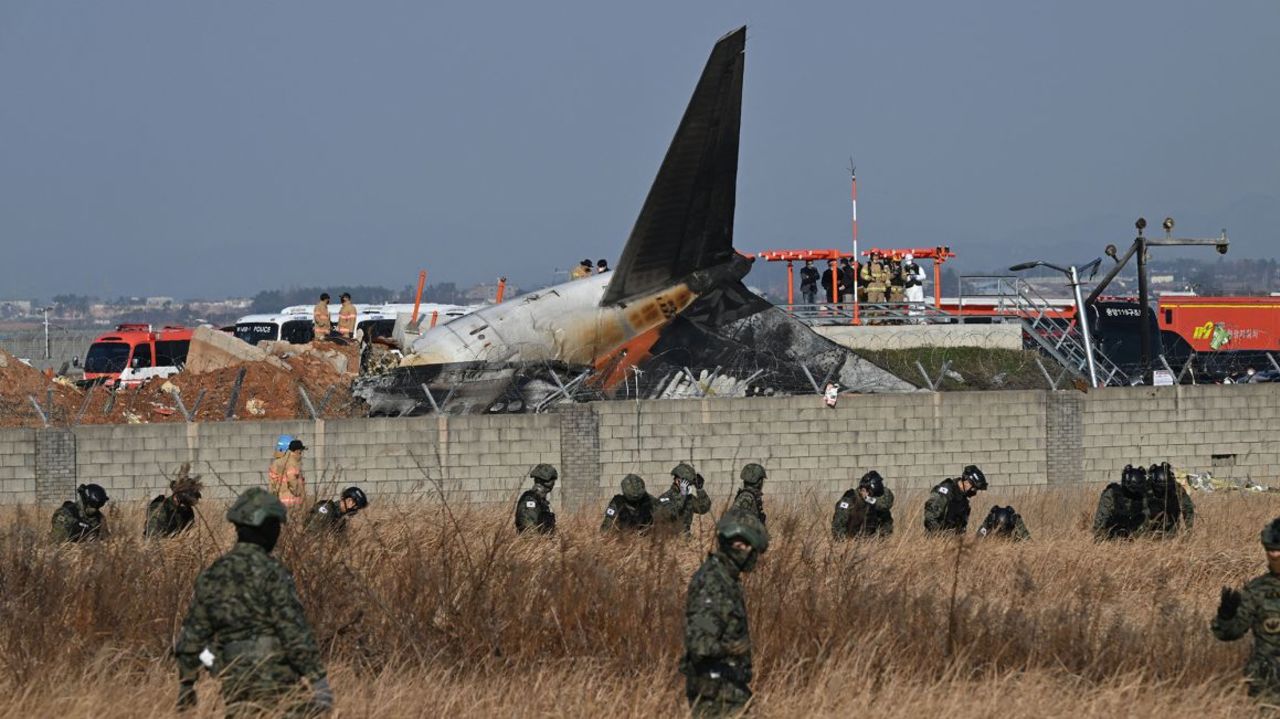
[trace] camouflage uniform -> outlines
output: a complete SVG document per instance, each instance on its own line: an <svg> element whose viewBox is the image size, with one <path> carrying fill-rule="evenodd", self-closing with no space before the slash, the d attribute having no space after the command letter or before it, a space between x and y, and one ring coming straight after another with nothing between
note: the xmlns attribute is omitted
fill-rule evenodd
<svg viewBox="0 0 1280 719"><path fill-rule="evenodd" d="M316 503L308 515L305 527L308 532L320 532L343 533L346 529L346 517L339 503L333 500L324 500Z"/></svg>
<svg viewBox="0 0 1280 719"><path fill-rule="evenodd" d="M1031 536L1021 516L1011 507L1005 507L993 506L979 528L977 533L980 537L1007 538L1017 541L1029 540Z"/></svg>
<svg viewBox="0 0 1280 719"><path fill-rule="evenodd" d="M1145 500L1146 530L1156 536L1172 535L1177 533L1181 527L1191 529L1194 522L1194 506L1187 491L1176 481L1172 468L1167 462L1161 465L1152 465L1147 474L1148 480Z"/></svg>
<svg viewBox="0 0 1280 719"><path fill-rule="evenodd" d="M108 534L101 509L109 499L104 489L96 484L82 484L77 487L77 500L65 502L53 515L51 520L53 541L57 543L92 541L106 538Z"/></svg>
<svg viewBox="0 0 1280 719"><path fill-rule="evenodd" d="M183 463L170 483L171 496L159 495L149 503L144 528L144 537L172 537L188 530L194 522L195 514L193 507L200 500L203 486L199 479L190 475L190 463Z"/></svg>
<svg viewBox="0 0 1280 719"><path fill-rule="evenodd" d="M614 495L606 508L601 527L602 533L613 529L637 531L645 531L653 526L656 499L645 490L643 479L637 475L629 474L622 481L623 493Z"/></svg>
<svg viewBox="0 0 1280 719"><path fill-rule="evenodd" d="M740 488L729 508L748 512L754 514L762 524L766 524L767 518L763 506L763 496L762 485L767 476L763 467L759 464L751 463L743 467L740 476L744 486Z"/></svg>
<svg viewBox="0 0 1280 719"><path fill-rule="evenodd" d="M679 668L686 679L686 696L695 716L713 717L734 715L741 712L751 698L752 660L747 610L739 578L741 572L751 571L758 556L768 549L768 533L753 514L732 510L717 524L718 550L709 555L691 579L686 598L685 631L685 649ZM734 539L745 541L753 549L745 555L731 546Z"/></svg>
<svg viewBox="0 0 1280 719"><path fill-rule="evenodd" d="M924 525L927 532L934 533L946 532L960 534L966 532L971 510L969 499L959 488L956 480L948 478L933 488L926 502L924 510Z"/></svg>
<svg viewBox="0 0 1280 719"><path fill-rule="evenodd" d="M1110 483L1103 491L1099 499L1093 525L1094 538L1101 540L1133 537L1141 532L1146 522L1145 487L1145 479L1140 470L1127 465L1122 475L1121 483Z"/></svg>
<svg viewBox="0 0 1280 719"><path fill-rule="evenodd" d="M555 533L556 518L547 498L553 487L558 475L554 467L546 463L535 466L530 475L535 481L534 487L522 493L517 502L515 510L515 527L519 534L531 529L543 534Z"/></svg>
<svg viewBox="0 0 1280 719"><path fill-rule="evenodd" d="M690 534L694 514L706 514L711 508L711 500L702 487L701 478L690 465L682 463L672 470L674 481L670 489L658 497L656 519L671 527L681 527L684 534ZM681 493L680 483L687 483L688 493Z"/></svg>
<svg viewBox="0 0 1280 719"><path fill-rule="evenodd" d="M75 502L67 501L52 516L52 538L55 543L94 541L107 538L108 534L104 517L100 511L86 506L80 501Z"/></svg>
<svg viewBox="0 0 1280 719"><path fill-rule="evenodd" d="M147 518L144 530L144 537L172 537L188 530L194 522L195 516L193 508L177 502L175 498L158 495L149 503L147 511Z"/></svg>
<svg viewBox="0 0 1280 719"><path fill-rule="evenodd" d="M1233 641L1241 638L1248 632L1253 632L1253 649L1244 667L1249 694L1270 705L1280 705L1280 575L1271 571L1246 583L1241 593L1225 587L1217 614L1211 623L1211 631L1218 640ZM1263 546L1269 550L1280 549L1280 520L1274 520L1262 532Z"/></svg>
<svg viewBox="0 0 1280 719"><path fill-rule="evenodd" d="M894 503L894 496L890 489L885 486L882 497L863 497L858 488L851 488L844 493L836 505L831 524L833 538L840 539L861 536L887 536L893 533L893 519L891 511Z"/></svg>
<svg viewBox="0 0 1280 719"><path fill-rule="evenodd" d="M213 656L211 671L219 677L229 715L252 714L270 707L279 707L287 694L297 689L302 678L306 678L319 698L322 686L331 706L332 698L315 638L304 614L290 571L262 545L242 540L197 577L194 595L174 649L181 685L179 707L194 705L194 683L199 675L205 649ZM239 527L260 527L271 520L285 522L285 510L278 500L261 488L251 488L239 497L226 516ZM306 707L291 707L296 711Z"/></svg>

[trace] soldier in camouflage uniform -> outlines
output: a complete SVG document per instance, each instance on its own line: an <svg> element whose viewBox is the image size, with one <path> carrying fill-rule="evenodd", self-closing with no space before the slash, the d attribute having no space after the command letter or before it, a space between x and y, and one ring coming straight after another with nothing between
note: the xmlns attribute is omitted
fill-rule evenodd
<svg viewBox="0 0 1280 719"><path fill-rule="evenodd" d="M52 540L57 543L93 541L107 538L108 532L101 509L109 499L104 489L98 484L80 484L77 489L77 500L64 502L52 516Z"/></svg>
<svg viewBox="0 0 1280 719"><path fill-rule="evenodd" d="M1268 572L1245 584L1241 592L1224 586L1217 613L1210 626L1215 637L1224 641L1233 641L1241 638L1248 632L1253 632L1253 646L1251 655L1244 668L1249 694L1272 706L1280 705L1280 519L1275 519L1262 530L1261 540L1267 556Z"/></svg>
<svg viewBox="0 0 1280 719"><path fill-rule="evenodd" d="M894 501L894 494L885 485L882 477L877 471L873 470L864 474L857 487L847 490L836 504L831 526L833 538L840 539L862 536L889 536L893 530L893 519L891 511Z"/></svg>
<svg viewBox="0 0 1280 719"><path fill-rule="evenodd" d="M743 484L733 500L731 508L749 512L755 514L762 524L766 524L767 520L763 505L763 481L768 477L762 465L755 463L749 463L743 467L740 473L740 478Z"/></svg>
<svg viewBox="0 0 1280 719"><path fill-rule="evenodd" d="M694 514L705 514L711 509L711 500L703 488L704 480L691 465L682 462L672 469L672 487L658 497L657 512L654 518L666 526L682 530L685 535L690 534Z"/></svg>
<svg viewBox="0 0 1280 719"><path fill-rule="evenodd" d="M1146 510L1147 478L1144 468L1127 465L1122 472L1121 483L1109 483L1100 496L1094 520L1093 531L1096 539L1100 540L1135 537L1141 532L1146 522Z"/></svg>
<svg viewBox="0 0 1280 719"><path fill-rule="evenodd" d="M614 495L606 508L601 527L602 532L613 530L646 531L653 526L656 499L647 492L644 481L639 475L627 474L621 482L621 494Z"/></svg>
<svg viewBox="0 0 1280 719"><path fill-rule="evenodd" d="M985 476L977 466L969 465L964 468L961 478L955 479L948 478L933 488L926 502L924 512L924 526L928 533L950 533L961 534L966 533L971 510L969 499L979 491L987 490L988 486Z"/></svg>
<svg viewBox="0 0 1280 719"><path fill-rule="evenodd" d="M1183 527L1189 530L1193 527L1195 509L1188 493L1176 479L1171 465L1167 462L1157 465L1152 464L1148 471L1145 503L1147 520L1145 529L1154 536L1160 537L1174 535Z"/></svg>
<svg viewBox="0 0 1280 719"><path fill-rule="evenodd" d="M741 572L750 572L768 548L769 533L753 514L731 509L717 524L717 550L709 555L691 579L686 598L685 633L685 651L679 667L686 680L686 696L695 716L704 717L730 716L742 712L752 696L749 686L752 676L751 644L744 598L739 578Z"/></svg>
<svg viewBox="0 0 1280 719"><path fill-rule="evenodd" d="M171 496L158 495L148 505L146 522L144 528L144 537L172 537L186 531L193 525L195 517L194 506L200 501L203 488L199 478L190 476L190 463L183 463L174 478L170 483Z"/></svg>
<svg viewBox="0 0 1280 719"><path fill-rule="evenodd" d="M1016 541L1029 540L1031 536L1021 516L1011 507L993 506L984 520L977 532L979 537L988 538L1007 538Z"/></svg>
<svg viewBox="0 0 1280 719"><path fill-rule="evenodd" d="M531 529L543 534L554 534L556 523L555 515L551 508L548 498L558 477L558 471L550 464L541 463L534 467L529 476L534 480L534 487L525 491L518 499L515 511L515 524L518 534Z"/></svg>
<svg viewBox="0 0 1280 719"><path fill-rule="evenodd" d="M338 501L326 500L318 502L309 513L305 527L309 532L322 533L326 532L338 534L346 532L348 518L368 506L367 495L357 486L350 486L342 492Z"/></svg>
<svg viewBox="0 0 1280 719"><path fill-rule="evenodd" d="M197 577L194 595L174 649L179 669L179 711L196 705L195 683L203 665L221 680L221 691L230 716L255 715L263 710L282 709L291 713L328 712L334 700L312 631L306 619L290 571L270 554L286 521L285 507L264 488L250 488L240 495L227 512L227 519L236 526L237 544ZM290 706L287 695L297 690L305 678L311 690L310 702L302 706Z"/></svg>

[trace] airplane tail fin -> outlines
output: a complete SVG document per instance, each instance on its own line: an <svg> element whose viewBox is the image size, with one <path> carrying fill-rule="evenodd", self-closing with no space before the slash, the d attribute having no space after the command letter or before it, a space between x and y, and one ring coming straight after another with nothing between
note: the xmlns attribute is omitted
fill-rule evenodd
<svg viewBox="0 0 1280 719"><path fill-rule="evenodd" d="M667 286L694 272L722 264L735 256L732 240L734 218L746 28L742 26L721 38L713 49L639 215L602 300L602 304L616 304Z"/></svg>

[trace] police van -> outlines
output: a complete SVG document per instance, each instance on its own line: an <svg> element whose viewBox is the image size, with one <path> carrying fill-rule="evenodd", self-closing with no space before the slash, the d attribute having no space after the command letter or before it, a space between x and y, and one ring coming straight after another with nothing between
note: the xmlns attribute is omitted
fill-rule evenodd
<svg viewBox="0 0 1280 719"><path fill-rule="evenodd" d="M250 344L256 345L265 341L283 341L295 344L305 344L314 340L313 306L296 305L283 308L280 313L247 315L236 320L233 333L236 337ZM398 314L412 314L413 304L388 303L384 304L356 304L357 316L357 330L362 333L364 343L376 338L391 338ZM419 316L429 321L434 316L438 325L476 311L481 305L464 306L429 303L419 305ZM329 304L331 324L336 328L340 304Z"/></svg>

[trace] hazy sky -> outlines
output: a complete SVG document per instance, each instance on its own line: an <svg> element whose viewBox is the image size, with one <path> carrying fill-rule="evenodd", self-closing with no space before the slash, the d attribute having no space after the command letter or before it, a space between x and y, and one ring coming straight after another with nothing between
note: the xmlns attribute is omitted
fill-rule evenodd
<svg viewBox="0 0 1280 719"><path fill-rule="evenodd" d="M433 281L473 282L505 274L522 284L543 283L584 256L617 258L713 41L740 23L749 25L735 245L740 249L844 246L849 236L847 162L852 153L860 172L860 234L864 243L895 246L950 243L969 267L984 268L1024 259L1086 260L1130 238L1133 217L1174 215L1188 235L1230 231L1235 256L1280 256L1280 4L1275 0L1108 2L580 2L94 1L2 0L0 15L0 297L45 297L61 292L225 297L269 288L334 283L403 286L425 267Z"/></svg>

